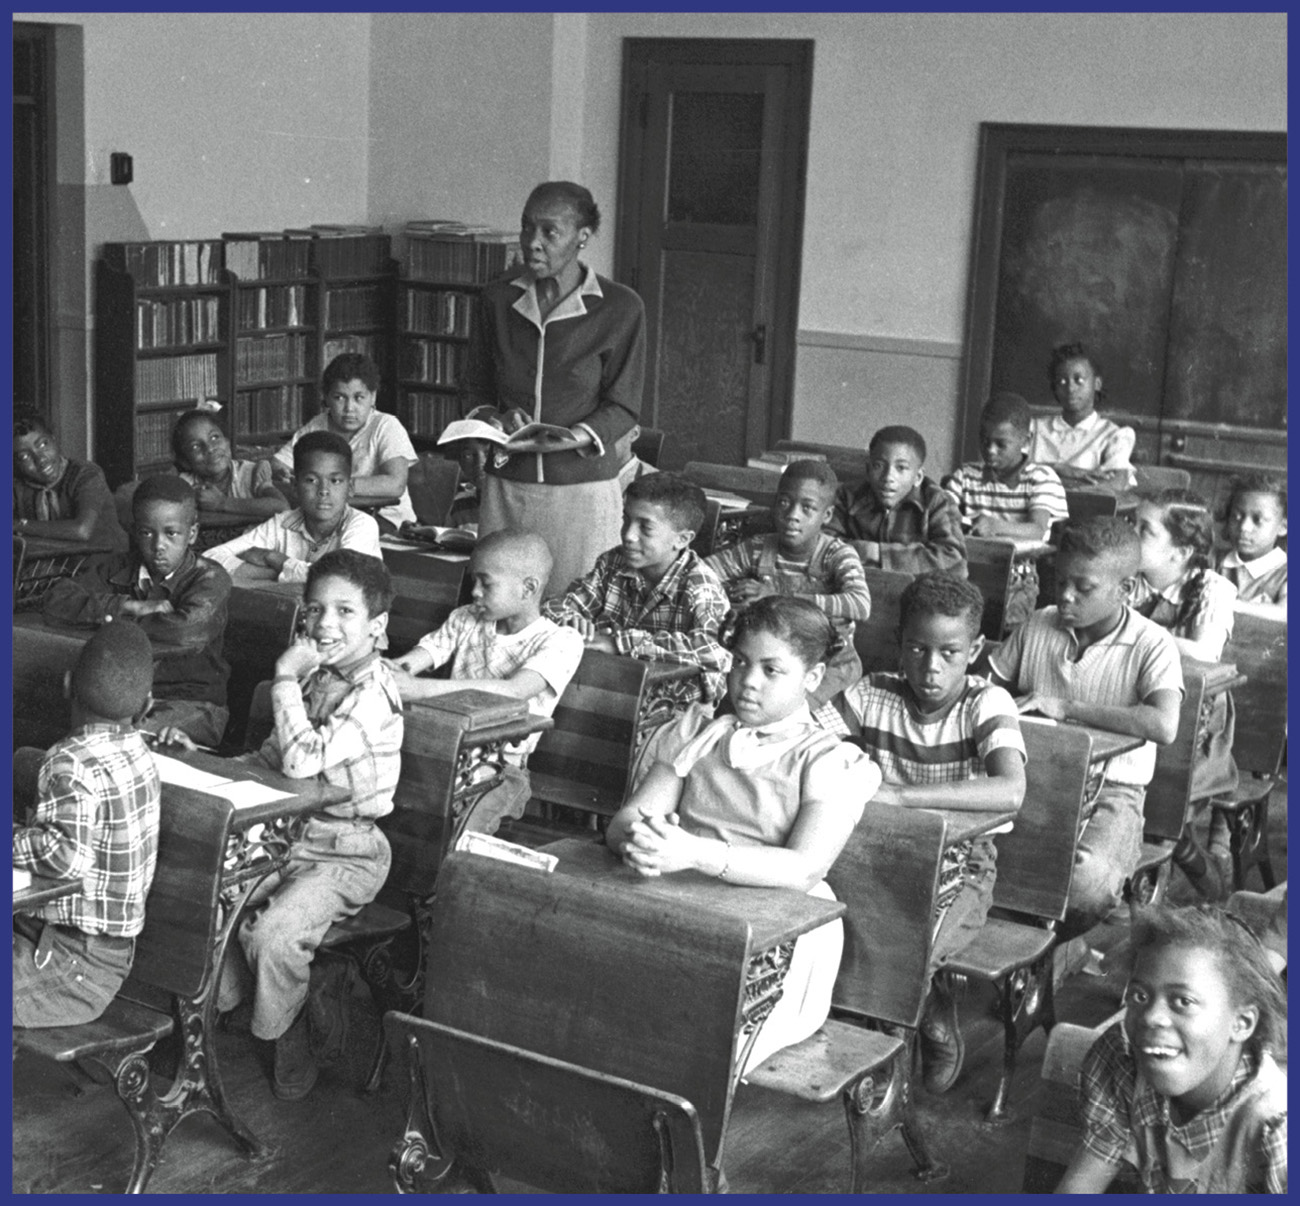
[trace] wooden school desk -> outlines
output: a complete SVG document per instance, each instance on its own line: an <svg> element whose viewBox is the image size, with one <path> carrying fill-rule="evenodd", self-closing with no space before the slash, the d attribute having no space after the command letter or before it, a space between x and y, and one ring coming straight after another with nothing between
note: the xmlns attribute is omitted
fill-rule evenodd
<svg viewBox="0 0 1300 1206"><path fill-rule="evenodd" d="M14 611L39 609L44 596L54 581L75 575L90 557L113 552L111 545L102 543L59 540L41 537L14 534Z"/></svg>
<svg viewBox="0 0 1300 1206"><path fill-rule="evenodd" d="M651 907L657 899L689 906L692 911L747 923L751 934L749 965L736 971L744 976L744 1000L741 1011L741 1029L746 1038L741 1057L736 1062L736 1076L764 1021L780 999L793 952L793 943L799 936L844 915L846 907L842 901L821 899L793 889L742 887L692 871L647 878L630 869L604 842L573 838L550 844L542 849L560 859L554 873L574 876L591 881L618 882L631 894L644 898Z"/></svg>
<svg viewBox="0 0 1300 1206"><path fill-rule="evenodd" d="M77 894L82 890L83 881L79 879L68 880L51 878L35 875L29 875L27 884L22 887L15 886L13 905L14 912L24 911L30 912L59 899Z"/></svg>
<svg viewBox="0 0 1300 1206"><path fill-rule="evenodd" d="M198 537L193 547L196 553L201 553L232 540L244 532L262 523L269 516L261 516L231 512L200 510L198 514L199 532Z"/></svg>

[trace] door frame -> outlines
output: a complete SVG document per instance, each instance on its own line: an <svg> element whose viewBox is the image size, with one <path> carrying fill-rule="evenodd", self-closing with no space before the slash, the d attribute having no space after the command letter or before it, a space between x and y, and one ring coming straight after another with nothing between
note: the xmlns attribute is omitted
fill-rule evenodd
<svg viewBox="0 0 1300 1206"><path fill-rule="evenodd" d="M628 217L638 209L647 115L646 71L653 65L690 65L783 66L789 69L785 127L779 139L780 153L773 167L776 177L777 218L775 263L756 263L756 293L764 272L772 273L772 312L767 324L765 368L768 380L768 410L761 423L752 412L747 419L746 455L755 455L790 434L799 308L806 177L812 93L813 39L624 38L623 47L615 265L615 278L635 289L640 289L639 224ZM648 371L643 405L647 422L656 426L650 392L654 374ZM654 316L647 316L653 333ZM760 426L767 435L755 435Z"/></svg>

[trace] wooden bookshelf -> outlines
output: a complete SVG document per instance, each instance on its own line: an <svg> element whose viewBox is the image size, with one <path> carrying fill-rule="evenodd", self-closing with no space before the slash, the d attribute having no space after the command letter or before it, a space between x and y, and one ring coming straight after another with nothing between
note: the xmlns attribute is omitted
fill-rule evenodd
<svg viewBox="0 0 1300 1206"><path fill-rule="evenodd" d="M95 459L103 469L112 488L133 477L172 467L170 432L178 415L208 398L222 404L214 416L228 431L231 376L229 286L222 280L223 250L220 239L105 244L96 272L96 368Z"/></svg>
<svg viewBox="0 0 1300 1206"><path fill-rule="evenodd" d="M500 276L513 261L514 235L486 238L481 234L418 233L408 229L397 298L397 414L418 446L433 447L442 428L461 416L461 395L470 335L479 294L484 284Z"/></svg>

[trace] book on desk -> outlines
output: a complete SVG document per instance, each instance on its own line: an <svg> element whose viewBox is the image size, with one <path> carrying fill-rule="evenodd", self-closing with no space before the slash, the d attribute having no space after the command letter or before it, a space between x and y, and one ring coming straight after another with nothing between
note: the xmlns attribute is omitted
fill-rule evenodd
<svg viewBox="0 0 1300 1206"><path fill-rule="evenodd" d="M435 708L458 719L462 728L467 731L480 730L523 719L529 715L527 700L472 688L466 688L422 701L420 705Z"/></svg>

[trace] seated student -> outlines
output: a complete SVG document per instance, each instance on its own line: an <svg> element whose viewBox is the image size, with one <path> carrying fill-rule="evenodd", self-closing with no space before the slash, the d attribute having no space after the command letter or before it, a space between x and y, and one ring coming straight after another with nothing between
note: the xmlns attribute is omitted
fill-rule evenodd
<svg viewBox="0 0 1300 1206"><path fill-rule="evenodd" d="M866 480L855 488L845 484L838 489L826 531L851 543L866 565L910 573L942 568L959 577L966 577L966 556L960 513L952 497L923 475L926 444L921 434L906 426L888 426L875 432L868 447L868 472Z"/></svg>
<svg viewBox="0 0 1300 1206"><path fill-rule="evenodd" d="M300 504L292 510L274 515L256 527L208 551L206 555L226 569L235 581L267 577L284 582L306 581L310 564L332 550L349 549L380 558L379 527L373 518L349 506L353 488L351 448L342 437L332 432L314 431L298 439L293 448L294 488Z"/></svg>
<svg viewBox="0 0 1300 1206"><path fill-rule="evenodd" d="M1238 589L1238 606L1250 604L1250 609L1285 618L1287 595L1287 554L1278 541L1287 535L1287 492L1285 479L1271 474L1251 473L1233 479L1227 507L1224 531L1229 547L1221 556L1216 569Z"/></svg>
<svg viewBox="0 0 1300 1206"><path fill-rule="evenodd" d="M247 962L229 959L222 979L219 1009L232 1010L246 993L250 969L255 988L251 1033L275 1044L273 1091L281 1099L298 1100L310 1092L319 1072L309 1044L309 1018L321 1048L336 1048L344 1031L346 1000L338 984L346 967L334 961L328 970L314 962L315 951L331 925L356 913L374 898L386 879L391 858L388 840L374 821L392 810L404 730L402 706L391 672L376 650L385 629L393 591L388 571L381 559L343 548L324 555L310 567L304 591L304 631L279 658L271 690L274 730L258 752L249 756L292 778L316 778L350 790L350 799L313 814L291 848L285 868L259 885L249 899L251 912L240 925L239 943ZM183 737L168 731L161 736L191 746Z"/></svg>
<svg viewBox="0 0 1300 1206"><path fill-rule="evenodd" d="M1032 462L1051 464L1066 483L1077 484L1114 480L1120 485L1132 485L1131 455L1137 438L1133 428L1118 425L1096 413L1096 405L1103 395L1101 367L1095 352L1077 341L1053 348L1048 367L1049 384L1062 413L1047 419L1035 419L1029 457Z"/></svg>
<svg viewBox="0 0 1300 1206"><path fill-rule="evenodd" d="M228 718L226 687L230 670L222 652L231 582L223 567L192 552L197 533L197 506L192 486L175 476L160 475L141 482L132 499L134 551L93 558L76 577L55 582L44 599L43 616L49 621L80 626L97 626L113 620L132 619L153 644L155 663L153 675L154 706L141 726L154 734L171 725L181 728L197 743L213 747L222 741Z"/></svg>
<svg viewBox="0 0 1300 1206"><path fill-rule="evenodd" d="M413 650L389 665L403 701L421 700L472 687L526 700L533 713L549 717L580 663L584 647L582 637L571 628L562 628L540 614L540 599L551 570L551 555L543 539L535 534L502 529L488 535L478 542L470 559L469 574L472 585L472 604L455 609L440 628L422 637ZM503 792L503 801L525 803L531 794L525 761L541 736L536 734L506 750L506 781L495 791ZM414 677L448 662L452 663L450 679Z"/></svg>
<svg viewBox="0 0 1300 1206"><path fill-rule="evenodd" d="M806 597L830 617L842 645L828 665L813 702L822 703L861 678L862 666L853 645L855 621L869 619L871 601L860 558L852 546L822 531L830 516L838 479L825 461L802 460L791 463L782 473L773 510L774 532L756 535L713 554L704 562L717 573L734 605L739 609L760 598L778 594Z"/></svg>
<svg viewBox="0 0 1300 1206"><path fill-rule="evenodd" d="M806 701L815 690L836 637L827 617L807 600L778 596L759 600L737 617L728 639L733 655L727 688L735 711L699 727L699 706L668 726L673 738L662 744L652 770L608 825L605 842L641 875L653 876L693 869L739 886L786 887L833 900L824 880L880 782L880 772L860 751L814 724ZM781 999L765 1021L742 1072L814 1033L826 1019L843 946L843 924L837 920L798 938Z"/></svg>
<svg viewBox="0 0 1300 1206"><path fill-rule="evenodd" d="M698 665L701 675L663 685L660 696L683 706L699 699L715 703L723 694L729 657L718 640L718 629L728 610L728 599L717 576L689 546L704 517L704 495L699 487L676 474L658 473L635 480L625 495L621 545L600 555L593 570L571 583L563 595L546 601L542 613L557 623L578 629L589 648L655 661Z"/></svg>
<svg viewBox="0 0 1300 1206"><path fill-rule="evenodd" d="M27 824L14 825L13 868L56 879L80 879L81 890L29 913L15 913L13 948L13 1026L50 1027L91 1022L105 1011L131 970L135 939L144 925L144 907L156 865L161 786L155 761L135 725L149 709L152 657L148 638L135 626L112 624L100 629L88 640L63 685L70 701L72 733L49 748L40 765L35 806Z"/></svg>
<svg viewBox="0 0 1300 1206"><path fill-rule="evenodd" d="M307 421L273 457L274 482L285 492L293 491L296 466L292 448L308 433L328 431L341 435L351 446L354 478L353 487L358 494L399 495L399 501L378 511L386 533L395 531L404 523L417 521L407 488L409 469L419 460L407 432L396 416L375 410L380 378L378 367L366 355L345 352L332 360L323 373L324 412Z"/></svg>
<svg viewBox="0 0 1300 1206"><path fill-rule="evenodd" d="M1054 468L1029 460L1032 420L1027 402L1018 394L1000 391L991 397L981 412L980 437L983 463L965 463L941 483L957 502L965 529L973 536L1045 541L1052 523L1069 517L1064 488Z"/></svg>
<svg viewBox="0 0 1300 1206"><path fill-rule="evenodd" d="M1140 570L1130 602L1136 610L1170 632L1181 654L1205 662L1217 662L1232 632L1237 588L1209 567L1213 543L1213 522L1208 505L1197 495L1182 489L1168 489L1140 502L1135 517L1141 548ZM1240 779L1232 751L1235 733L1235 708L1230 691L1215 695L1201 721L1202 734L1192 769L1191 797L1205 812L1209 796L1232 792ZM1174 851L1174 860L1200 892L1220 899L1231 882L1230 836L1227 816L1210 809L1208 849L1213 865L1207 863L1191 831L1185 834Z"/></svg>
<svg viewBox="0 0 1300 1206"><path fill-rule="evenodd" d="M45 419L33 410L18 407L14 414L13 533L17 534L99 546L125 552L129 541L120 523L104 474L97 465L62 455Z"/></svg>
<svg viewBox="0 0 1300 1206"><path fill-rule="evenodd" d="M621 492L625 494L628 486L634 481L645 475L657 472L656 468L639 459L633 451L633 445L641 434L640 426L635 425L615 441L615 451L620 467L617 475Z"/></svg>
<svg viewBox="0 0 1300 1206"><path fill-rule="evenodd" d="M440 445L440 450L450 459L456 460L460 467L460 485L450 510L449 523L453 525L477 524L479 515L479 495L487 461L495 444L483 439L460 439ZM504 431L505 427L501 412L494 406L482 405L473 409L465 416L465 420L478 420Z"/></svg>
<svg viewBox="0 0 1300 1206"><path fill-rule="evenodd" d="M1137 750L1111 758L1104 768L1100 787L1091 786L1076 854L1063 935L1077 936L1113 912L1141 855L1144 793L1154 771L1155 743L1169 744L1177 734L1183 685L1180 657L1171 635L1127 605L1139 564L1140 547L1136 531L1124 519L1100 517L1065 525L1056 560L1057 605L1038 609L988 658L994 682L1024 696L1019 710L1038 712L1056 721L1074 721L1146 739Z"/></svg>
<svg viewBox="0 0 1300 1206"><path fill-rule="evenodd" d="M289 503L272 482L272 462L268 460L233 460L230 442L225 433L209 412L198 409L182 413L172 431L172 447L178 474L194 487L200 511L238 514L266 517L289 510Z"/></svg>
<svg viewBox="0 0 1300 1206"><path fill-rule="evenodd" d="M906 807L1002 812L1019 810L1025 791L1025 750L1015 703L1005 690L967 672L985 642L979 632L984 599L976 586L936 571L915 578L901 594L899 630L902 672L867 675L814 713L816 721L828 730L848 735L879 763L884 782L875 798ZM944 854L937 910L939 921L931 955L931 975L969 944L986 921L996 877L996 849L991 834L949 847ZM935 978L919 1028L924 1083L932 1092L945 1092L958 1080L964 1052L955 1000L942 976Z"/></svg>
<svg viewBox="0 0 1300 1206"><path fill-rule="evenodd" d="M1243 925L1210 905L1190 908L1153 907L1135 921L1124 1019L1104 1032L1085 1057L1079 1081L1084 1138L1055 1192L1103 1193L1122 1169L1137 1177L1146 1193L1242 1194L1287 1192L1286 1002L1282 984L1260 945Z"/></svg>

